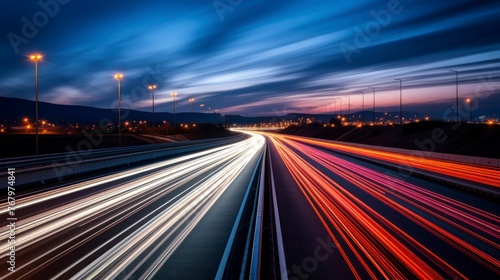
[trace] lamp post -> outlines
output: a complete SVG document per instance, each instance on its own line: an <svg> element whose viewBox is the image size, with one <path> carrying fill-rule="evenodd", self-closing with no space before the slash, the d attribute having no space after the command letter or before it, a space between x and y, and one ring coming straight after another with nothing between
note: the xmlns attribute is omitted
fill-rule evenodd
<svg viewBox="0 0 500 280"><path fill-rule="evenodd" d="M176 134L176 98L177 94L178 93L175 92L171 93L171 97L172 95L174 100L173 106L174 110L174 134Z"/></svg>
<svg viewBox="0 0 500 280"><path fill-rule="evenodd" d="M364 107L365 109L364 104L364 92L361 92L362 96L362 123L364 126L365 122L365 111Z"/></svg>
<svg viewBox="0 0 500 280"><path fill-rule="evenodd" d="M204 120L204 114L203 116L205 104L200 104L201 111L202 115L202 123Z"/></svg>
<svg viewBox="0 0 500 280"><path fill-rule="evenodd" d="M156 85L150 85L149 84L148 89L152 91L152 112L153 130L153 145L155 142L155 113L154 96L154 92L157 87Z"/></svg>
<svg viewBox="0 0 500 280"><path fill-rule="evenodd" d="M403 124L402 119L403 119L402 114L402 79L393 79L395 80L399 80L400 84L400 116L399 114L400 121L400 125L402 125Z"/></svg>
<svg viewBox="0 0 500 280"><path fill-rule="evenodd" d="M376 123L376 113L375 98L375 87L372 87L373 93L373 110L374 116L373 121L374 119L374 126Z"/></svg>
<svg viewBox="0 0 500 280"><path fill-rule="evenodd" d="M456 121L458 124L458 74L459 72L455 70L449 70L450 72L454 72L456 75L456 109L455 107L456 115Z"/></svg>
<svg viewBox="0 0 500 280"><path fill-rule="evenodd" d="M30 56L30 59L35 62L35 92L36 98L35 111L35 124L36 142L36 155L40 154L39 153L39 149L38 132L38 61L42 59L42 55L38 54L34 54Z"/></svg>
<svg viewBox="0 0 500 280"><path fill-rule="evenodd" d="M342 116L342 108L343 110L342 103L342 99L343 98L339 97L340 103L340 116Z"/></svg>
<svg viewBox="0 0 500 280"><path fill-rule="evenodd" d="M349 123L350 125L351 115L351 111L350 107L351 109L350 98L351 97L349 94L348 99L348 111L349 119Z"/></svg>
<svg viewBox="0 0 500 280"><path fill-rule="evenodd" d="M193 117L193 107L195 99L194 98L190 98L189 101L191 104L191 122L192 128L194 124Z"/></svg>
<svg viewBox="0 0 500 280"><path fill-rule="evenodd" d="M341 115L342 115L342 98L340 97L336 97L335 99L334 97L335 106L336 108L336 100L339 100L340 105L339 105L340 107L338 111L338 114Z"/></svg>
<svg viewBox="0 0 500 280"><path fill-rule="evenodd" d="M121 93L121 79L123 78L123 74L117 74L113 77L118 80L118 122L119 140L119 145L120 147L122 143L121 138L121 103L120 99Z"/></svg>
<svg viewBox="0 0 500 280"><path fill-rule="evenodd" d="M340 115L340 119L341 119L342 113L342 98L340 97L335 97L334 99L335 105L335 109L336 107L336 101L339 100L340 100L340 107L338 113L335 114L335 118L338 119L338 115Z"/></svg>
<svg viewBox="0 0 500 280"><path fill-rule="evenodd" d="M468 98L466 100L467 105L468 103L469 105L470 116L470 120L471 124L473 122L472 115L472 106L473 102L472 99Z"/></svg>

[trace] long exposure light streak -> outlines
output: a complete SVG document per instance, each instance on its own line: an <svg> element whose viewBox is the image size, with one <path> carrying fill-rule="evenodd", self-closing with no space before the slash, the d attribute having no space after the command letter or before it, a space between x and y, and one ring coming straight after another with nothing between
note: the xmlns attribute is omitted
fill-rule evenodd
<svg viewBox="0 0 500 280"><path fill-rule="evenodd" d="M23 259L16 268L16 277L21 278L34 277L48 265L55 263L77 249L87 252L62 269L54 278L90 279L113 279L120 275L133 275L139 279L151 279L186 237L257 154L263 151L265 140L262 136L251 134L248 139L235 143L171 159L83 182L72 184L48 191L25 196L18 205L18 211L26 213L19 221L17 229L18 234L16 248L18 257ZM84 248L95 239L102 241L93 247ZM113 227L119 228L111 235L107 232ZM0 250L7 251L6 243L1 245ZM7 279L7 275L1 274L0 279ZM1 209L8 209L4 202ZM126 219L126 226L119 226Z"/></svg>
<svg viewBox="0 0 500 280"><path fill-rule="evenodd" d="M372 278L394 278L445 279L451 277L458 279L467 279L460 267L450 264L449 259L433 251L426 242L404 231L401 223L384 216L358 196L357 190L361 190L412 222L434 235L495 274L500 274L500 262L498 258L500 234L500 217L496 215L459 201L343 159L317 147L335 149L327 142L316 140L294 137L272 134L265 134L270 141L311 206L329 233L355 278L361 279L364 272ZM351 184L355 189L343 185L334 180L325 173L326 170ZM322 167L320 171L314 165Z"/></svg>

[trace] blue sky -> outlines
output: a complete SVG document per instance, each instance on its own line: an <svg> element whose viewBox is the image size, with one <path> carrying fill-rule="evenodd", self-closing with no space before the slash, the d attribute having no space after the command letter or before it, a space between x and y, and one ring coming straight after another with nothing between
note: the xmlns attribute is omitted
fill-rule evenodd
<svg viewBox="0 0 500 280"><path fill-rule="evenodd" d="M376 88L377 107L381 110L399 110L399 82L394 78L402 78L405 109L422 111L438 117L455 104L455 76L449 69L460 71L460 103L466 98L476 99L480 113L500 112L500 20L500 3L496 1L321 1L252 1L248 0L128 1L31 0L3 2L0 22L1 40L0 96L17 97L34 100L34 64L26 57L33 52L41 52L45 58L40 64L40 100L53 103L95 106L101 108L116 107L117 83L113 78L114 73L123 73L122 88L123 106L133 109L151 111L150 95L145 86L153 83L159 85L156 94L156 111L172 111L172 92L178 92L178 111L190 111L188 98L195 98L197 107L202 103L221 112L254 116L296 112L311 113L338 110L341 97L343 112L347 111L348 95L351 95L351 110L361 110L362 96L359 92L365 92L366 106L372 107L371 86Z"/></svg>

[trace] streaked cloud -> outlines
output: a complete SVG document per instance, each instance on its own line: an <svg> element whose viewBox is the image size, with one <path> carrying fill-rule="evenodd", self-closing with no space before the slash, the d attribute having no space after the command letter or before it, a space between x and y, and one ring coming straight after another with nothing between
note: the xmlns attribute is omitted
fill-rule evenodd
<svg viewBox="0 0 500 280"><path fill-rule="evenodd" d="M193 97L224 112L248 115L262 115L293 110L304 112L316 107L330 106L334 97L354 95L352 107L359 108L359 101L356 92L371 92L370 87L376 87L380 102L388 108L397 108L399 84L394 79L403 77L407 101L412 104L429 102L442 103L445 110L453 92L454 78L448 69L460 70L461 97L473 96L478 87L492 91L491 100L499 101L500 41L497 18L500 11L498 1L400 1L401 12L390 16L374 35L362 46L356 44L357 31L377 22L376 14L384 13L390 1L344 1L338 3L326 0L273 2L265 1L244 1L225 15L222 23L210 1L149 1L145 3L123 0L102 1L91 0L83 2L73 1L61 7L59 12L26 44L20 45L20 52L16 54L5 36L0 55L5 63L0 70L1 95L33 99L33 65L24 57L34 50L44 53L46 58L40 65L40 100L56 103L86 105L109 109L116 104L116 83L111 76L117 71L126 74L122 84L122 98L137 109L150 111L149 94L144 85L158 83L157 104L161 106L172 101L169 92L178 91L180 104ZM1 34L15 33L22 34L22 16L29 18L40 9L36 1L20 4L12 1L3 5L8 12L1 20ZM358 51L350 55L350 63L341 47L342 42L356 47ZM482 102L485 111L491 110L493 102Z"/></svg>

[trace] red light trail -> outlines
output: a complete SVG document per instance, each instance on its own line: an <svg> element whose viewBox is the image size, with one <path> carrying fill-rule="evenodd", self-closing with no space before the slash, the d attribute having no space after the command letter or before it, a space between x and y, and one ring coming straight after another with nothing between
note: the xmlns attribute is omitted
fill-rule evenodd
<svg viewBox="0 0 500 280"><path fill-rule="evenodd" d="M287 139L315 146L366 157L391 163L441 174L466 180L477 183L493 186L500 187L500 168L487 167L460 163L414 156L404 155L396 153L371 149L367 148L357 147L315 139L292 136L282 136Z"/></svg>
<svg viewBox="0 0 500 280"><path fill-rule="evenodd" d="M338 150L389 161L408 164L408 159L396 154L334 144L329 142L297 137L272 134L266 134L268 138L318 217L329 233L355 278L362 279L361 268L372 278L402 279L414 276L420 279L444 279L452 277L456 279L467 279L459 267L451 264L449 259L434 252L425 241L407 233L398 222L380 213L366 202L366 198L359 197L359 190L413 223L486 268L500 275L500 262L498 258L500 234L500 217L494 214L430 190L362 166L336 156L318 147L326 148L333 151ZM477 182L499 185L500 176L494 177L498 170L490 170L476 166L430 160L419 159L409 163L418 168L433 161L432 172L439 172ZM328 176L329 171L339 177ZM354 188L342 182L348 181Z"/></svg>

